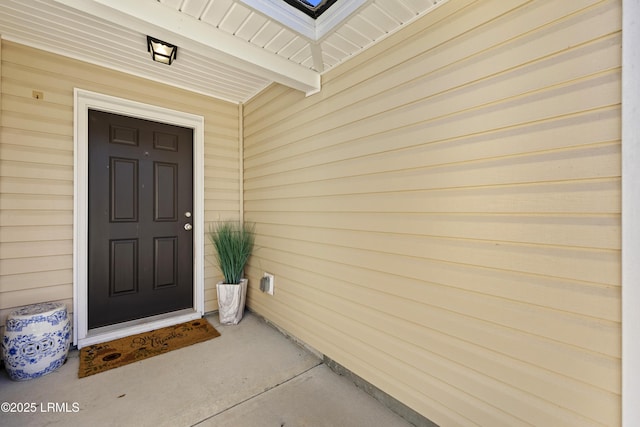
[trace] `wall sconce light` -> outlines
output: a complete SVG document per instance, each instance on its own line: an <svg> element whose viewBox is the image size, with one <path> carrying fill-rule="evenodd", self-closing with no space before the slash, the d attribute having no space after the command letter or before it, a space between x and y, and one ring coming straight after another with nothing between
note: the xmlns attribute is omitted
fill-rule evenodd
<svg viewBox="0 0 640 427"><path fill-rule="evenodd" d="M167 65L171 65L176 58L177 52L177 46L172 45L162 41L149 36L147 36L148 53L149 51L153 60Z"/></svg>

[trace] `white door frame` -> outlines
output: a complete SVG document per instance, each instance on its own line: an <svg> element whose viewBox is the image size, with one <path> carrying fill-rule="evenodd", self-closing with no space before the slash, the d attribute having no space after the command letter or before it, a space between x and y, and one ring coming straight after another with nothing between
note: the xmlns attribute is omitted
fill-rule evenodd
<svg viewBox="0 0 640 427"><path fill-rule="evenodd" d="M74 292L73 339L78 348L199 318L204 315L204 118L200 116L75 88L74 94L74 205L73 288ZM88 268L87 263L88 253L88 109L103 111L145 119L194 129L193 160L194 183L193 208L194 303L192 308L162 315L95 329L88 330Z"/></svg>
<svg viewBox="0 0 640 427"><path fill-rule="evenodd" d="M640 421L640 406L637 402L640 398L640 125L640 50L638 43L640 36L640 3L636 0L623 0L622 5L622 179L622 423L624 427L638 426Z"/></svg>

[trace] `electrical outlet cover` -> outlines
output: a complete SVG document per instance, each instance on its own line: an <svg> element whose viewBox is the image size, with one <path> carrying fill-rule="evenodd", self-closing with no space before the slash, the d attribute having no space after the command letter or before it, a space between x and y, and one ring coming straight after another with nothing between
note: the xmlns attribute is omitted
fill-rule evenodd
<svg viewBox="0 0 640 427"><path fill-rule="evenodd" d="M265 292L271 295L274 295L274 275L268 273L264 273L264 278L268 279L267 280L267 282L265 285Z"/></svg>

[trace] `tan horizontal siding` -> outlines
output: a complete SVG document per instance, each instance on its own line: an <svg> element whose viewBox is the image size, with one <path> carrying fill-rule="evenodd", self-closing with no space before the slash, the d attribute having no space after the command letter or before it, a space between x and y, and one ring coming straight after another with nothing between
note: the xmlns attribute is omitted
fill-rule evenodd
<svg viewBox="0 0 640 427"><path fill-rule="evenodd" d="M0 276L0 288L4 292L13 292L20 293L22 290L43 288L54 286L67 284L72 281L72 272L67 268L59 270L38 271L22 274Z"/></svg>
<svg viewBox="0 0 640 427"><path fill-rule="evenodd" d="M37 50L2 40L0 74L2 78L1 94L0 137L0 302L1 327L9 310L18 306L52 300L65 302L72 308L72 264L74 165L73 138L73 88L79 88L205 116L205 221L212 221L222 216L238 217L239 208L238 139L238 109L236 105ZM217 310L216 294L210 291L219 274L209 253L206 259L205 311ZM43 91L44 99L37 100L32 97L32 90Z"/></svg>
<svg viewBox="0 0 640 427"><path fill-rule="evenodd" d="M247 219L257 224L259 248L251 258L249 305L267 318L440 425L516 425L611 426L620 425L620 205L620 89L621 1L615 0L554 1L449 1L403 30L324 75L322 92L309 97L273 84L244 107L244 206ZM276 274L275 296L263 295L256 287L264 270Z"/></svg>
<svg viewBox="0 0 640 427"><path fill-rule="evenodd" d="M15 242L11 243L5 242L0 249L0 257L5 260L11 258L15 259L33 257L51 256L59 254L67 254L71 255L73 253L72 240L65 241L55 240L49 241L40 241L35 248L32 242ZM15 289L18 290L19 286Z"/></svg>
<svg viewBox="0 0 640 427"><path fill-rule="evenodd" d="M620 250L620 226L618 218L614 215L605 215L577 218L564 215L526 215L473 213L443 213L369 212L365 214L357 212L307 212L292 213L256 212L255 217L262 223L275 223L282 222L292 226L326 228L341 230L356 230L376 232L387 232L391 230L396 233L410 235L420 225L425 236L492 240L496 242L516 242Z"/></svg>
<svg viewBox="0 0 640 427"><path fill-rule="evenodd" d="M40 286L35 288L29 288L18 291L3 293L3 303L7 305L9 308L22 306L32 304L36 301L60 301L54 299L53 295L67 294L72 295L73 293L73 287L71 283L64 283L66 284L44 286ZM71 298L62 300L72 303L67 307L73 307L72 300Z"/></svg>

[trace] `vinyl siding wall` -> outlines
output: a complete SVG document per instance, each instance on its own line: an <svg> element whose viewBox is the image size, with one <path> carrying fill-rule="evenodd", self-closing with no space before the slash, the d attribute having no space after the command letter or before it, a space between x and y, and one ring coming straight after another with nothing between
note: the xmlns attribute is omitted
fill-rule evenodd
<svg viewBox="0 0 640 427"><path fill-rule="evenodd" d="M249 307L441 426L619 426L621 327L620 298L620 143L621 1L589 1L451 0L416 22L323 76L323 91L307 98L298 92L274 84L244 107L244 207L246 220L257 223L257 248L249 264ZM256 287L264 270L275 274L275 296L261 293Z"/></svg>
<svg viewBox="0 0 640 427"><path fill-rule="evenodd" d="M240 206L238 112L237 105L41 51L3 40L1 46L2 58L1 67L0 190L0 320L4 326L7 313L14 307L46 301L64 301L72 310L73 286L72 257L73 225L73 190L74 143L73 92L74 87L205 116L205 222L224 217L237 218ZM215 283L219 274L213 258L212 248L207 239L205 263L205 311L217 310ZM44 98L39 100L31 97L34 90L43 92Z"/></svg>

